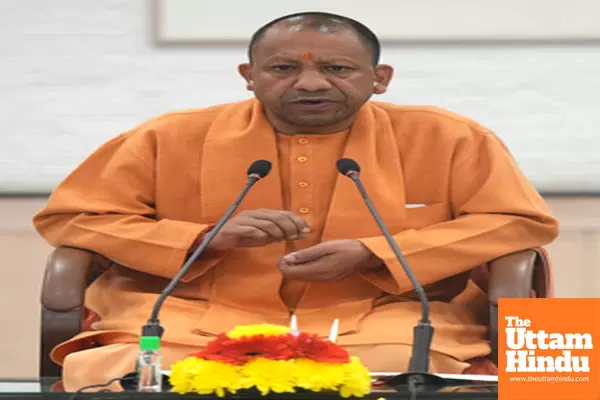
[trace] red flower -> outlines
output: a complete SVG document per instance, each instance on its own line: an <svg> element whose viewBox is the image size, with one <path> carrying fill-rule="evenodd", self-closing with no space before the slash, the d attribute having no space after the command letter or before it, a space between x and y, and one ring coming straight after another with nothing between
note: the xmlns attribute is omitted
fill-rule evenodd
<svg viewBox="0 0 600 400"><path fill-rule="evenodd" d="M323 340L314 334L300 333L295 341L295 354L296 358L307 358L319 362L342 363L347 363L350 359L348 352L340 346L327 340Z"/></svg>
<svg viewBox="0 0 600 400"><path fill-rule="evenodd" d="M252 359L259 357L275 360L284 360L292 358L294 354L292 349L288 344L284 335L276 336L268 336L258 335L251 337L244 337L237 339L231 339L224 334L221 334L214 340L208 343L206 349L191 355L201 358L212 360L217 360L234 364L242 364Z"/></svg>
<svg viewBox="0 0 600 400"><path fill-rule="evenodd" d="M213 340L209 342L204 350L189 355L205 359L225 362L238 365L243 364L255 358L260 357L275 360L286 360L296 358L305 358L320 362L343 363L349 362L349 356L345 349L333 343L321 339L316 335L301 333L296 336L289 334L274 336L267 336L259 335L234 339L229 338L226 334L220 334Z"/></svg>

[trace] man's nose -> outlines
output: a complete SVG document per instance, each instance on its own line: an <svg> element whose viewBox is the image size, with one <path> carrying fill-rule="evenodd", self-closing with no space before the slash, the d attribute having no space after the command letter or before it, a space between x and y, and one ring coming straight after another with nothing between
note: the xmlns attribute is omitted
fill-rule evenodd
<svg viewBox="0 0 600 400"><path fill-rule="evenodd" d="M331 85L324 75L318 71L312 70L305 70L307 71L302 71L299 75L295 85L295 89L305 91L321 91L330 89Z"/></svg>

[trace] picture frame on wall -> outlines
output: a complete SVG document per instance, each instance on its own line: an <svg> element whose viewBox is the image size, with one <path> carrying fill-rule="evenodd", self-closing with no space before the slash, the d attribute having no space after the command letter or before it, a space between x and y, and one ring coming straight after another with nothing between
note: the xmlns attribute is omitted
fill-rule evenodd
<svg viewBox="0 0 600 400"><path fill-rule="evenodd" d="M222 44L246 42L257 27L279 16L302 11L326 11L341 14L359 20L374 30L383 42L417 43L488 42L540 41L545 42L600 42L600 24L597 19L600 14L600 0L502 0L422 0L418 1L400 0L380 0L376 3L352 2L345 0L305 0L296 3L273 0L257 0L250 2L231 0L208 1L204 0L150 0L153 41L158 45L208 43Z"/></svg>

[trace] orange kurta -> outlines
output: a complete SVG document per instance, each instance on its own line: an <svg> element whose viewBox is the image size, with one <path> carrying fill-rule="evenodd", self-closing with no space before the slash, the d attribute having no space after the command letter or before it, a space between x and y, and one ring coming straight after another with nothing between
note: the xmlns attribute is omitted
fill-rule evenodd
<svg viewBox="0 0 600 400"><path fill-rule="evenodd" d="M468 284L468 270L504 254L549 243L557 234L557 224L540 196L522 174L504 146L491 132L471 120L434 107L405 107L373 102L363 106L350 130L329 135L275 135L256 99L236 103L163 115L113 139L85 160L55 191L44 209L33 220L38 230L51 244L87 248L114 260L115 265L88 289L85 304L102 318L93 329L56 348L52 357L61 364L68 355L95 342L106 345L129 343L127 365L133 363L137 338L158 294L181 267L198 234L223 215L244 184L246 168L257 158L273 161L271 174L256 184L237 211L263 208L296 210L312 228L306 239L290 243L274 243L264 247L235 249L217 258L198 262L164 305L160 318L165 330L163 346L186 349L204 345L211 336L239 324L268 322L286 325L293 308L302 329L326 335L333 319L340 318L340 344L350 347L396 345L408 348L420 309L408 280L351 181L335 172L335 161L342 156L355 159L361 166L364 186L431 299L431 319L436 330L432 346L434 357L446 357L440 372L457 372L466 365L462 361L490 353L486 338L485 295ZM286 283L275 265L286 252L332 239L359 239L386 263L387 269L349 277L342 282ZM124 354L105 348L78 352L106 365ZM405 370L408 358L400 356L389 368ZM367 366L377 365L365 355Z"/></svg>

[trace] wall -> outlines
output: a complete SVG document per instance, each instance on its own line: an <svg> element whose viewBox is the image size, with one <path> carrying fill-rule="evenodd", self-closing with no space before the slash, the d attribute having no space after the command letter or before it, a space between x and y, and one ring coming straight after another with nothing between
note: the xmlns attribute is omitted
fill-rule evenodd
<svg viewBox="0 0 600 400"><path fill-rule="evenodd" d="M34 231L31 222L32 215L43 206L45 199L12 199L0 198L0 255L1 259L0 278L0 314L2 330L0 334L0 378L11 377L37 377L38 359L40 306L39 305L40 291L45 261L51 249Z"/></svg>
<svg viewBox="0 0 600 400"><path fill-rule="evenodd" d="M148 13L149 0L2 0L0 4L0 122L3 132L0 136L0 191L47 191L86 156L104 141L152 116L174 109L197 107L250 97L236 71L237 64L245 61L244 45L157 48L151 41ZM468 115L495 130L509 146L529 178L543 191L600 191L600 112L599 45L526 45L513 46L484 44L479 46L384 46L384 62L395 65L396 74L389 93L377 99L410 104L435 104Z"/></svg>

